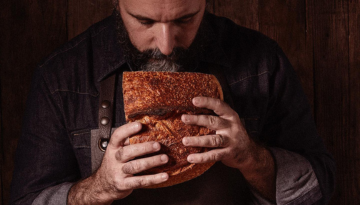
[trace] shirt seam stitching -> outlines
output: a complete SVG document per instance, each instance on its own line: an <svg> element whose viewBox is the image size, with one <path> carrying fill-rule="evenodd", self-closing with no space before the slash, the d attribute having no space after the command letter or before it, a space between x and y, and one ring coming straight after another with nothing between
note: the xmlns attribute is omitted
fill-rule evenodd
<svg viewBox="0 0 360 205"><path fill-rule="evenodd" d="M48 58L45 62L38 66L41 68L42 67L50 61L57 56L70 50L74 48L83 42L88 38L90 38L87 36L84 37L80 39L79 40L76 44L64 50L62 50L58 52L55 53ZM108 26L101 28L97 33L94 33L94 35L91 35L91 32L89 31L91 36L90 37L92 39L100 34L104 29L108 28Z"/></svg>
<svg viewBox="0 0 360 205"><path fill-rule="evenodd" d="M89 95L94 97L98 97L99 96L98 92L97 94L86 93L84 92L80 92L68 90L57 89L53 91L51 91L51 94L54 94L58 92L69 92L78 94L83 95Z"/></svg>
<svg viewBox="0 0 360 205"><path fill-rule="evenodd" d="M257 77L265 74L270 73L270 71L265 71L256 75L254 75L248 76L239 80L229 84L230 85L237 84L235 83L241 82L248 79L253 77Z"/></svg>
<svg viewBox="0 0 360 205"><path fill-rule="evenodd" d="M75 136L83 135L84 134L88 134L92 132L86 131L88 132L84 132L72 134Z"/></svg>

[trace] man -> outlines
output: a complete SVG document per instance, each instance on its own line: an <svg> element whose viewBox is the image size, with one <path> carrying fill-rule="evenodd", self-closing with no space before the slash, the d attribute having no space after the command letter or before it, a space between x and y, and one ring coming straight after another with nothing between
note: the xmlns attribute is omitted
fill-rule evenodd
<svg viewBox="0 0 360 205"><path fill-rule="evenodd" d="M29 99L23 134L19 142L13 179L11 204L109 204L113 202L122 204L325 204L329 199L334 187L334 162L325 149L321 139L316 133L309 106L289 62L275 42L256 32L237 26L228 20L206 13L206 0L121 0L115 2L116 10L112 16L97 24L58 50L41 64L34 78L32 90ZM227 81L231 98L231 105L216 99L199 97L193 99L193 105L213 110L218 116L182 115L183 123L205 126L216 131L216 135L196 137L184 137L182 142L185 146L217 148L208 152L189 155L187 159L190 163L218 162L200 177L178 185L159 189L141 189L166 181L169 176L165 173L141 176L135 175L141 171L168 163L167 155L157 155L140 159L135 158L159 151L161 145L156 142L129 145L127 139L141 130L141 123L125 123L121 89L121 77L124 70L210 72L209 67L216 67ZM100 82L113 74L117 76L114 106L114 124L116 128L106 149L100 167L91 171L91 150L97 148L91 147L91 134L97 127Z"/></svg>

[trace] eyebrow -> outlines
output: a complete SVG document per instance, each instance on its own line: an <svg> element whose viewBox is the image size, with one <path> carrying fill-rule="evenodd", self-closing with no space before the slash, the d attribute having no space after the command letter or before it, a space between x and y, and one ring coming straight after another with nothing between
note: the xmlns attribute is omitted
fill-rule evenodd
<svg viewBox="0 0 360 205"><path fill-rule="evenodd" d="M156 22L156 20L152 19L151 18L140 15L132 14L131 12L127 11L128 14L135 18L139 20L149 21L153 21ZM194 16L200 12L200 10L199 10L197 11L196 11L192 13L186 14L180 17L173 20L170 21L177 21L189 18Z"/></svg>

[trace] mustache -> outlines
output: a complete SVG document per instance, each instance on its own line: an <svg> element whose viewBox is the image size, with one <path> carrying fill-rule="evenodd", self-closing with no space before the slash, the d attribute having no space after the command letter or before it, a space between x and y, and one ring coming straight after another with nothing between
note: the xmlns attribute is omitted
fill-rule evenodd
<svg viewBox="0 0 360 205"><path fill-rule="evenodd" d="M149 60L150 59L161 60L174 61L174 62L178 60L179 57L184 55L188 49L180 47L175 47L170 55L163 55L159 48L152 49L148 49L144 51L139 53L137 56L139 59L145 59Z"/></svg>
<svg viewBox="0 0 360 205"><path fill-rule="evenodd" d="M174 48L171 54L169 55L165 55L161 53L160 49L157 48L153 49L148 49L142 52L137 55L138 60L145 62L140 65L139 65L141 70L146 71L163 71L174 72L178 71L181 67L177 62L178 59L185 51L186 53L186 49L178 47L179 48Z"/></svg>

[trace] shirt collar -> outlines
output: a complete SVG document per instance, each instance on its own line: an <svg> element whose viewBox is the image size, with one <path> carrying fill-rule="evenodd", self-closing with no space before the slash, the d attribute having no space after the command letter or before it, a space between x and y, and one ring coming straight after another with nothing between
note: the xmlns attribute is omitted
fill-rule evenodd
<svg viewBox="0 0 360 205"><path fill-rule="evenodd" d="M123 56L123 51L117 42L117 37L115 16L111 15L103 21L100 25L100 27L96 27L91 31L92 41L93 62L96 74L96 78L98 82L102 81L105 78L116 71L123 66L126 62Z"/></svg>
<svg viewBox="0 0 360 205"><path fill-rule="evenodd" d="M202 61L206 63L220 65L218 66L230 67L230 62L228 57L224 51L223 47L221 45L221 39L220 35L218 35L217 31L219 31L219 26L215 25L215 21L212 19L216 18L216 16L206 11L205 14L205 26L207 27L208 33L208 41L204 50L201 54L200 57L200 61Z"/></svg>

